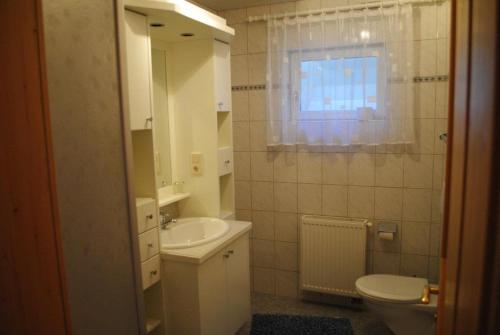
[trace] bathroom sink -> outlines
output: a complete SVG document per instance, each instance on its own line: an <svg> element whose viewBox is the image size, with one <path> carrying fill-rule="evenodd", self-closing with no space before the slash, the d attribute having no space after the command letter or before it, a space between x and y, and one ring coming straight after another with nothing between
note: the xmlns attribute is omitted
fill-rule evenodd
<svg viewBox="0 0 500 335"><path fill-rule="evenodd" d="M174 223L169 224L165 230L161 229L160 237L162 248L167 249L178 249L192 247L208 243L221 237L228 233L229 229L228 223L218 218L202 217L195 217L193 218L187 218L179 219Z"/></svg>

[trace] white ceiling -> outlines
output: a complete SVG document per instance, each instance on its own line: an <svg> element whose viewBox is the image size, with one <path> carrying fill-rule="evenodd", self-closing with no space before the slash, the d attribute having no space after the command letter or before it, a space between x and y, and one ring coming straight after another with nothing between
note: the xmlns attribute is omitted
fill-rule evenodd
<svg viewBox="0 0 500 335"><path fill-rule="evenodd" d="M291 0L196 0L192 2L196 2L211 9L219 11L220 10L240 8L244 8L248 7L268 4L284 2L288 2Z"/></svg>

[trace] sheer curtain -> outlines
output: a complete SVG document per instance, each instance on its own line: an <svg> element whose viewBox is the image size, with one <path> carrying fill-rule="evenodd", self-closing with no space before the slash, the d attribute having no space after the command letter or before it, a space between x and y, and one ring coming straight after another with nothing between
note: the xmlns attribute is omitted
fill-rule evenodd
<svg viewBox="0 0 500 335"><path fill-rule="evenodd" d="M304 17L273 19L268 20L267 91L268 127L267 142L268 146L295 145L327 145L336 146L359 145L397 144L414 142L413 105L413 34L412 9L410 5L398 5L394 7L374 10L367 9L329 14L311 15Z"/></svg>

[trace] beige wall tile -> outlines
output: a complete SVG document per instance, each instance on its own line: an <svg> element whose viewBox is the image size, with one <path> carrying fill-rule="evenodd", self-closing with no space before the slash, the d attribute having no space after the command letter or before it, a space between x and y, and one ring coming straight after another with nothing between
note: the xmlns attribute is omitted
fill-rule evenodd
<svg viewBox="0 0 500 335"><path fill-rule="evenodd" d="M274 210L281 212L289 212L296 213L298 204L297 183L275 183L274 186L275 195Z"/></svg>
<svg viewBox="0 0 500 335"><path fill-rule="evenodd" d="M273 181L274 166L273 161L274 163L274 157L275 153L271 152L251 152L251 176L253 181Z"/></svg>
<svg viewBox="0 0 500 335"><path fill-rule="evenodd" d="M263 53L267 51L267 31L266 22L259 21L261 22L253 22L248 24L248 52L252 54L253 53Z"/></svg>
<svg viewBox="0 0 500 335"><path fill-rule="evenodd" d="M243 23L246 21L247 17L247 12L245 8L241 9L237 9L227 10L220 13L218 14L221 16L226 19L228 25L233 25L239 23Z"/></svg>
<svg viewBox="0 0 500 335"><path fill-rule="evenodd" d="M250 120L249 109L249 92L245 91L232 91L232 115L233 121L246 121Z"/></svg>
<svg viewBox="0 0 500 335"><path fill-rule="evenodd" d="M277 155L274 166L275 170L274 174L275 178L275 181L284 182L297 182L297 154L294 152L279 152Z"/></svg>
<svg viewBox="0 0 500 335"><path fill-rule="evenodd" d="M377 186L394 187L403 187L403 156L399 154L376 154L375 167L375 183Z"/></svg>
<svg viewBox="0 0 500 335"><path fill-rule="evenodd" d="M275 237L276 241L297 242L298 238L298 219L296 213L285 213L275 212Z"/></svg>
<svg viewBox="0 0 500 335"><path fill-rule="evenodd" d="M431 218L431 203L432 191L425 189L405 189L403 193L403 219L409 221L430 222Z"/></svg>
<svg viewBox="0 0 500 335"><path fill-rule="evenodd" d="M299 0L297 1L296 2L296 9L298 12L303 11L307 11L319 9L321 8L321 0Z"/></svg>
<svg viewBox="0 0 500 335"><path fill-rule="evenodd" d="M274 240L274 231L275 233L274 224L274 215L272 211L252 211L252 219L253 227L252 225L253 238L258 239L270 240Z"/></svg>
<svg viewBox="0 0 500 335"><path fill-rule="evenodd" d="M439 137L442 133L447 133L447 124L448 120L446 119L436 119L435 122L435 133L434 138L435 142L434 147L434 153L437 154L446 154L446 143L440 140Z"/></svg>
<svg viewBox="0 0 500 335"><path fill-rule="evenodd" d="M373 186L375 183L375 155L368 153L362 152L349 154L348 167L348 179L350 185L354 185Z"/></svg>
<svg viewBox="0 0 500 335"><path fill-rule="evenodd" d="M255 292L269 294L275 294L275 273L274 269L262 268L257 267L253 267L253 287Z"/></svg>
<svg viewBox="0 0 500 335"><path fill-rule="evenodd" d="M248 84L248 60L247 55L235 55L231 57L231 82L232 86L239 86Z"/></svg>
<svg viewBox="0 0 500 335"><path fill-rule="evenodd" d="M376 274L393 274L397 275L400 271L400 253L390 253L373 251L373 272Z"/></svg>
<svg viewBox="0 0 500 335"><path fill-rule="evenodd" d="M298 273L296 272L276 270L275 275L276 273L276 295L286 297L293 298L297 298L298 288Z"/></svg>
<svg viewBox="0 0 500 335"><path fill-rule="evenodd" d="M348 191L348 213L349 217L364 218L372 218L374 214L374 187L353 186L349 186Z"/></svg>
<svg viewBox="0 0 500 335"><path fill-rule="evenodd" d="M404 222L402 229L402 252L407 254L424 255L429 255L430 226L428 223L414 222Z"/></svg>
<svg viewBox="0 0 500 335"><path fill-rule="evenodd" d="M261 16L266 15L270 13L270 9L268 5L264 5L260 6L256 6L248 7L247 9L247 13L248 17L253 16Z"/></svg>
<svg viewBox="0 0 500 335"><path fill-rule="evenodd" d="M415 73L420 76L433 76L437 74L436 61L436 52L437 54L436 45L436 40L423 40L414 42L414 51L415 55L414 62L416 66Z"/></svg>
<svg viewBox="0 0 500 335"><path fill-rule="evenodd" d="M248 92L249 98L249 109L250 119L254 121L261 121L267 119L266 110L266 90L252 90Z"/></svg>
<svg viewBox="0 0 500 335"><path fill-rule="evenodd" d="M250 121L250 129L251 151L267 151L267 130L265 121Z"/></svg>
<svg viewBox="0 0 500 335"><path fill-rule="evenodd" d="M273 182L265 182L253 181L252 184L252 209L257 210L273 210L274 205L274 201Z"/></svg>
<svg viewBox="0 0 500 335"><path fill-rule="evenodd" d="M298 207L300 213L311 214L321 214L321 200L322 196L321 185L315 184L298 184Z"/></svg>
<svg viewBox="0 0 500 335"><path fill-rule="evenodd" d="M298 267L298 250L297 243L294 243L277 241L275 243L275 256L276 268L282 270L297 271Z"/></svg>
<svg viewBox="0 0 500 335"><path fill-rule="evenodd" d="M415 127L416 139L415 143L407 145L407 153L423 153L432 154L434 150L434 129L435 123L434 119L415 119Z"/></svg>
<svg viewBox="0 0 500 335"><path fill-rule="evenodd" d="M433 178L433 189L436 190L441 190L443 186L444 181L445 169L445 156L443 155L434 155Z"/></svg>
<svg viewBox="0 0 500 335"><path fill-rule="evenodd" d="M250 151L250 126L249 122L233 122L233 145L235 151Z"/></svg>
<svg viewBox="0 0 500 335"><path fill-rule="evenodd" d="M237 209L236 211L235 209L235 214L236 220L247 221L252 221L252 219L251 210L241 209Z"/></svg>
<svg viewBox="0 0 500 335"><path fill-rule="evenodd" d="M441 190L433 190L432 193L432 206L431 204L432 210L431 208L432 215L431 213L433 223L442 223L443 219L443 214L442 210L443 206L443 191Z"/></svg>
<svg viewBox="0 0 500 335"><path fill-rule="evenodd" d="M428 275L429 283L434 284L438 284L439 282L439 257L429 257L428 264Z"/></svg>
<svg viewBox="0 0 500 335"><path fill-rule="evenodd" d="M274 241L266 240L252 239L253 262L254 266L273 268L275 265L275 245Z"/></svg>
<svg viewBox="0 0 500 335"><path fill-rule="evenodd" d="M322 214L325 215L347 217L348 215L348 187L341 185L322 185Z"/></svg>
<svg viewBox="0 0 500 335"><path fill-rule="evenodd" d="M436 118L444 119L448 118L448 98L449 94L448 89L448 82L437 82L436 85Z"/></svg>
<svg viewBox="0 0 500 335"><path fill-rule="evenodd" d="M247 52L247 24L245 23L239 23L241 24L236 24L232 26L235 30L235 35L233 39L230 44L230 47L231 55L237 55L246 54Z"/></svg>
<svg viewBox="0 0 500 335"><path fill-rule="evenodd" d="M436 109L436 82L420 82L415 84L414 114L416 118L434 118Z"/></svg>
<svg viewBox="0 0 500 335"><path fill-rule="evenodd" d="M344 6L349 4L349 0L321 0L321 7L324 8L334 8L340 6Z"/></svg>
<svg viewBox="0 0 500 335"><path fill-rule="evenodd" d="M322 179L322 153L297 153L298 167L298 183L311 183L320 184Z"/></svg>
<svg viewBox="0 0 500 335"><path fill-rule="evenodd" d="M425 155L404 155L404 186L414 188L432 188L433 166L433 155Z"/></svg>
<svg viewBox="0 0 500 335"><path fill-rule="evenodd" d="M251 186L250 182L244 181L236 181L235 184L235 208L238 209L251 209Z"/></svg>
<svg viewBox="0 0 500 335"><path fill-rule="evenodd" d="M293 1L289 2L288 2L273 4L270 7L270 14L274 14L295 13L296 9L296 3Z"/></svg>
<svg viewBox="0 0 500 335"><path fill-rule="evenodd" d="M414 8L414 37L416 40L431 39L435 39L437 36L437 31L436 6L419 6Z"/></svg>
<svg viewBox="0 0 500 335"><path fill-rule="evenodd" d="M401 188L380 188L376 187L375 190L375 219L401 220L402 216L402 205L403 193Z"/></svg>
<svg viewBox="0 0 500 335"><path fill-rule="evenodd" d="M251 179L250 168L250 152L238 152L238 151L233 153L234 157L234 176L237 181L249 180Z"/></svg>
<svg viewBox="0 0 500 335"><path fill-rule="evenodd" d="M438 256L440 255L440 251L441 233L442 225L440 224L431 224L430 227L430 232L429 251L429 255L434 256Z"/></svg>
<svg viewBox="0 0 500 335"><path fill-rule="evenodd" d="M348 185L348 154L344 153L324 153L322 160L322 183L327 184Z"/></svg>
<svg viewBox="0 0 500 335"><path fill-rule="evenodd" d="M426 278L428 274L428 256L415 255L401 254L401 263L400 274L406 276L414 276L422 278Z"/></svg>
<svg viewBox="0 0 500 335"><path fill-rule="evenodd" d="M249 69L248 78L248 83L250 84L257 85L266 84L266 53L259 53L257 54L248 54L248 71Z"/></svg>

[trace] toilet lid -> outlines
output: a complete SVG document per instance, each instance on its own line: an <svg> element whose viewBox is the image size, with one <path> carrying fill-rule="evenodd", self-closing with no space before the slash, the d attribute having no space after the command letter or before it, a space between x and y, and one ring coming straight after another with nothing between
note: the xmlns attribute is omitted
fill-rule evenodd
<svg viewBox="0 0 500 335"><path fill-rule="evenodd" d="M428 283L427 279L422 278L408 277L392 275L368 275L360 278L356 281L356 288L361 295L365 295L378 300L401 303L420 303L424 287Z"/></svg>

